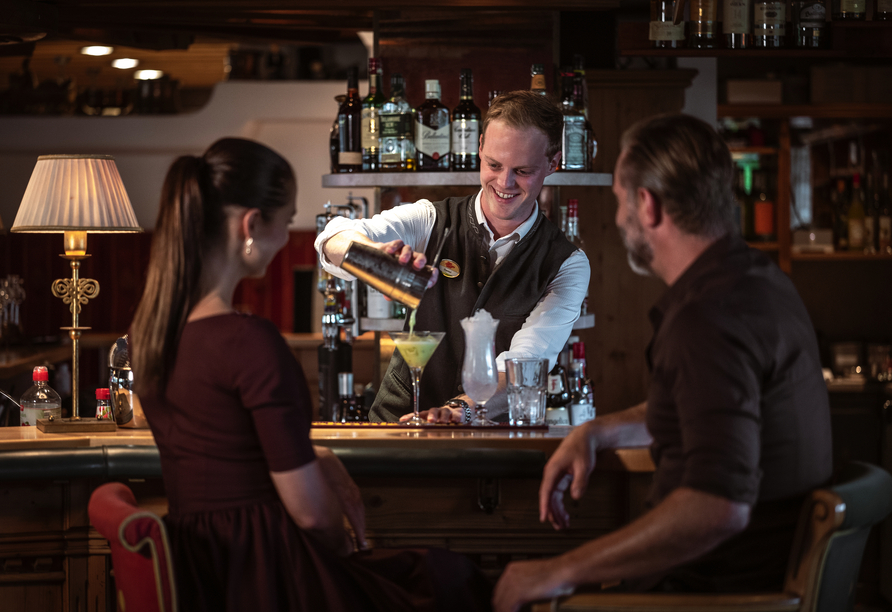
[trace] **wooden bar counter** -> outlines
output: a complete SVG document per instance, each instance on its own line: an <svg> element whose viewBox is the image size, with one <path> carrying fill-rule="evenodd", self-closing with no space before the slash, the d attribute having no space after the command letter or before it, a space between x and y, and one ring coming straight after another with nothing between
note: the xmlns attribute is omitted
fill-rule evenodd
<svg viewBox="0 0 892 612"><path fill-rule="evenodd" d="M360 486L366 507L368 537L373 546L398 547L437 546L466 553L495 578L512 559L558 554L618 527L640 513L653 467L646 449L625 449L601 453L586 496L578 502L570 502L571 529L559 533L538 521L538 488L545 460L557 447L570 428L528 431L495 429L485 430L445 426L422 428L367 425L358 427L314 426L311 436L315 444L333 448ZM89 524L86 503L97 485L113 480L123 481L134 490L140 505L162 515L167 511L157 450L149 429L120 429L113 433L79 434L46 434L33 427L0 428L0 608L3 612L82 611L114 611L115 601L108 544Z"/></svg>

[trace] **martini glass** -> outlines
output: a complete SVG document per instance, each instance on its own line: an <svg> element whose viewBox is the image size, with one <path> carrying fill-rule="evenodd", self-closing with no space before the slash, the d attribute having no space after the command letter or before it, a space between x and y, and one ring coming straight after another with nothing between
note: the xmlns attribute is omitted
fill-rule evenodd
<svg viewBox="0 0 892 612"><path fill-rule="evenodd" d="M390 336L410 370L412 375L414 416L404 423L407 425L426 425L426 421L420 417L420 381L424 368L445 335L445 332L415 331L417 332L389 332Z"/></svg>

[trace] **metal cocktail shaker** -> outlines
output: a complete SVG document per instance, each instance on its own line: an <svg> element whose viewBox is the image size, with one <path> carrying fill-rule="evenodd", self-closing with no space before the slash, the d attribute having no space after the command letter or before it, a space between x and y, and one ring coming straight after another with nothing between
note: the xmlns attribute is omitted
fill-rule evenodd
<svg viewBox="0 0 892 612"><path fill-rule="evenodd" d="M391 299L400 302L413 309L417 308L433 273L433 268L428 265L419 270L409 265L401 265L397 257L361 243L352 242L345 255L341 267Z"/></svg>

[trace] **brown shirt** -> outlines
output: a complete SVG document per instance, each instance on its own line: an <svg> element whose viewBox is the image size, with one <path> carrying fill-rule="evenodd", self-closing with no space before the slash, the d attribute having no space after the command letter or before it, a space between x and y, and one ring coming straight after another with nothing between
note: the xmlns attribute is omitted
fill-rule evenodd
<svg viewBox="0 0 892 612"><path fill-rule="evenodd" d="M656 505L677 487L688 487L754 506L749 527L701 560L672 573L693 590L753 590L781 586L793 530L803 495L830 479L832 468L829 404L814 331L805 308L790 280L763 254L747 246L738 236L725 236L705 251L665 294L649 314L655 332L647 353L652 378L648 395L647 426L654 440L651 450L657 468L648 503Z"/></svg>

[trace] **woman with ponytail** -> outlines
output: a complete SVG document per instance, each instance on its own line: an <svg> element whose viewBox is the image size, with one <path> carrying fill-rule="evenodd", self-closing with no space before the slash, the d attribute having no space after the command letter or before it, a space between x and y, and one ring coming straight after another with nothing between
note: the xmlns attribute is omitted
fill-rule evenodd
<svg viewBox="0 0 892 612"><path fill-rule="evenodd" d="M180 608L191 612L226 611L482 610L489 607L489 585L465 558L440 550L369 550L365 543L364 510L358 489L331 450L311 446L309 435L312 410L304 374L275 325L264 319L234 312L233 295L241 279L262 276L274 256L288 242L288 223L295 212L296 180L288 162L271 149L252 141L227 137L214 143L201 157L182 156L173 163L164 182L145 288L131 328L131 351L137 391L159 450L170 513L165 518L173 552Z"/></svg>

